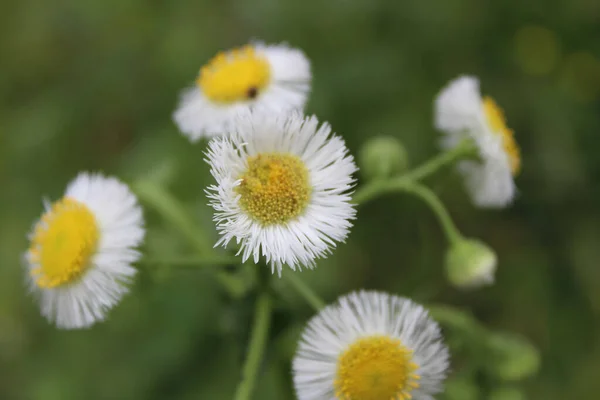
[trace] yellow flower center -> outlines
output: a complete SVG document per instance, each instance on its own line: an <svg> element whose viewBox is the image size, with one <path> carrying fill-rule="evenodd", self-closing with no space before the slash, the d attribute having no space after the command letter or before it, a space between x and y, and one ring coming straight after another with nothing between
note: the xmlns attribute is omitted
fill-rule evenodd
<svg viewBox="0 0 600 400"><path fill-rule="evenodd" d="M240 205L253 219L264 225L283 224L298 216L303 212L309 201L311 192L311 187L309 181L309 173L303 161L295 155L282 153L265 153L247 157L248 168L240 177L241 183L236 189L241 196Z"/></svg>
<svg viewBox="0 0 600 400"><path fill-rule="evenodd" d="M215 102L228 103L253 99L269 84L271 76L270 64L266 58L256 52L252 46L246 46L241 48L232 50L226 53L219 53L202 68L196 82L206 97Z"/></svg>
<svg viewBox="0 0 600 400"><path fill-rule="evenodd" d="M496 134L501 136L504 150L508 157L512 175L515 176L519 173L521 166L520 150L514 138L514 131L510 129L506 126L506 122L504 114L502 110L491 97L485 97L483 100L483 108L488 122L492 129Z"/></svg>
<svg viewBox="0 0 600 400"><path fill-rule="evenodd" d="M71 283L80 277L87 267L91 257L96 251L99 238L99 230L94 215L85 205L71 198L63 198L52 205L51 209L44 214L34 231L29 251L33 262L40 266L30 272L39 288L52 288Z"/></svg>
<svg viewBox="0 0 600 400"><path fill-rule="evenodd" d="M376 335L362 338L353 343L343 352L338 360L337 369L337 376L334 384L337 398L343 400L407 400L412 398L411 391L419 386L418 381L420 377L414 373L418 367L412 360L412 352L402 345L401 341L387 336Z"/></svg>

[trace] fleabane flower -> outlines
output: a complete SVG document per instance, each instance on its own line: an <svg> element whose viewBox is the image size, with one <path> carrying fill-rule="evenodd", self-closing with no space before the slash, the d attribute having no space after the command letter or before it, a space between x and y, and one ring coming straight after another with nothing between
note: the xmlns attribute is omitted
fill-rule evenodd
<svg viewBox="0 0 600 400"><path fill-rule="evenodd" d="M137 271L131 264L139 259L140 255L135 248L142 243L145 234L142 212L136 198L126 185L116 179L96 174L80 173L68 186L64 197L51 204L46 204L46 209L30 235L30 246L25 255L26 281L31 291L39 300L42 315L62 329L85 328L105 319L108 310L115 306L128 291L128 285Z"/></svg>
<svg viewBox="0 0 600 400"><path fill-rule="evenodd" d="M303 108L307 99L311 80L310 63L302 51L291 48L283 44L269 45L255 43L218 54L201 68L194 87L186 89L182 94L179 106L174 114L174 119L180 130L192 141L229 132L234 129L235 116L242 112L252 110L276 113Z"/></svg>
<svg viewBox="0 0 600 400"><path fill-rule="evenodd" d="M209 187L207 191L211 205L216 211L214 219L221 237L217 244L225 246L234 239L240 246L238 254L242 253L244 261L252 257L257 264L262 254L271 266L280 276L284 263L292 269L305 266L313 269L316 259L327 255L337 243L346 239L355 213L349 192L355 181L352 175L357 168L342 139L331 132L330 126L325 123L320 125L315 117L303 117L297 113L275 115L259 113L252 113L239 117L236 131L229 136L216 138L210 142L206 157L217 184Z"/></svg>
<svg viewBox="0 0 600 400"><path fill-rule="evenodd" d="M432 400L434 395L441 391L449 364L449 353L443 342L438 324L429 317L425 309L408 299L374 291L359 291L343 296L334 304L328 306L311 319L303 332L293 363L293 379L298 400Z"/></svg>
<svg viewBox="0 0 600 400"><path fill-rule="evenodd" d="M435 102L435 126L446 134L441 146L448 148L455 147L463 138L470 138L476 143L480 161L463 161L457 165L465 180L467 189L475 205L481 207L494 208L505 207L513 201L516 193L514 178L519 172L521 167L520 150L514 138L514 132L506 126L504 114L492 98L480 96L479 82L475 77L462 76L449 83L440 93Z"/></svg>

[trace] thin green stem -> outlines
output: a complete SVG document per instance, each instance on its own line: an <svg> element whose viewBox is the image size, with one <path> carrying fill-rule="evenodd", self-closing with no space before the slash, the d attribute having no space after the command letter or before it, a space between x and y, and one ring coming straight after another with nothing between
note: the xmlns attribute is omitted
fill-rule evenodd
<svg viewBox="0 0 600 400"><path fill-rule="evenodd" d="M392 182L388 182L385 188L385 193L396 192L405 192L413 194L423 200L432 210L439 221L446 236L450 243L455 243L461 239L462 235L452 220L447 210L436 194L428 188L417 183L414 183L409 180L399 179ZM368 199L367 195L363 195L362 199ZM372 192L369 192L369 196L373 196Z"/></svg>
<svg viewBox="0 0 600 400"><path fill-rule="evenodd" d="M369 182L360 187L354 194L352 201L357 205L361 205L383 194L391 192L392 183L404 183L405 180L402 177L388 180L380 180L380 179Z"/></svg>
<svg viewBox="0 0 600 400"><path fill-rule="evenodd" d="M172 195L159 185L151 181L146 180L135 183L132 187L140 201L153 208L186 239L192 248L202 257L214 257L214 252L210 239L206 236L202 230L197 228L184 210L183 206ZM224 271L215 271L215 277L233 297L240 297L245 293L247 288L245 283Z"/></svg>
<svg viewBox="0 0 600 400"><path fill-rule="evenodd" d="M401 187L401 190L412 194L422 199L432 210L438 219L447 238L451 244L459 241L462 237L460 232L452 220L447 210L436 194L428 188L422 185L416 184L407 184Z"/></svg>
<svg viewBox="0 0 600 400"><path fill-rule="evenodd" d="M392 192L396 192L407 184L423 180L432 175L444 167L458 160L476 156L477 150L473 141L469 139L461 142L454 148L435 157L403 175L394 178L375 180L364 185L357 190L353 198L354 203L359 204L363 204L381 195Z"/></svg>
<svg viewBox="0 0 600 400"><path fill-rule="evenodd" d="M246 359L242 373L242 379L235 392L234 400L246 400L250 399L257 379L258 373L265 349L267 341L270 324L272 307L270 295L265 287L257 300L251 336Z"/></svg>
<svg viewBox="0 0 600 400"><path fill-rule="evenodd" d="M401 177L413 181L420 181L434 174L444 167L462 159L473 157L477 155L477 148L474 142L469 139L465 139L453 148L434 157Z"/></svg>
<svg viewBox="0 0 600 400"><path fill-rule="evenodd" d="M289 284L300 294L309 305L314 308L315 311L319 311L325 307L326 303L300 278L298 273L293 272L284 274L284 277Z"/></svg>
<svg viewBox="0 0 600 400"><path fill-rule="evenodd" d="M446 330L450 333L457 336L461 341L468 345L469 351L473 353L474 358L480 358L483 354L487 354L486 347L487 338L489 337L489 331L474 318L470 313L454 307L443 304L431 304L426 306L430 316L435 320Z"/></svg>

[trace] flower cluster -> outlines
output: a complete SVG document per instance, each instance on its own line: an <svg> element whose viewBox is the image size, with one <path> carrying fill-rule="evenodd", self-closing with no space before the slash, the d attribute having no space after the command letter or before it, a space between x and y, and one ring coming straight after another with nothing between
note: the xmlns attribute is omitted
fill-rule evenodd
<svg viewBox="0 0 600 400"><path fill-rule="evenodd" d="M451 244L447 259L450 282L462 288L493 282L497 256L482 242L461 237L432 193L416 183L419 174L394 177L408 166L404 148L392 140L383 138L365 151L368 175L364 191L353 198L358 168L342 137L334 133L329 124L302 113L311 85L310 63L302 51L283 45L253 44L218 54L201 68L193 87L184 90L173 118L182 133L193 143L204 137L210 140L204 154L215 182L205 190L219 237L216 246L234 245L242 263L250 260L255 264L266 263L279 277L306 268L312 269L348 237L360 200L396 187L421 196L440 215ZM440 328L423 307L406 298L374 291L359 291L340 297L337 302L324 308L306 325L293 362L293 381L299 400L337 400L430 399L442 390L449 364L449 352L442 339ZM129 187L115 178L96 173L81 173L68 186L63 198L48 204L30 236L30 246L25 255L27 285L39 301L42 314L59 328L85 328L105 319L108 311L122 299L134 277L145 233L141 207ZM443 89L435 101L435 126L443 133L442 148L449 154L455 151L458 168L474 204L481 207L504 207L513 201L516 193L514 178L521 168L519 149L499 107L490 97L481 97L476 77L459 77Z"/></svg>

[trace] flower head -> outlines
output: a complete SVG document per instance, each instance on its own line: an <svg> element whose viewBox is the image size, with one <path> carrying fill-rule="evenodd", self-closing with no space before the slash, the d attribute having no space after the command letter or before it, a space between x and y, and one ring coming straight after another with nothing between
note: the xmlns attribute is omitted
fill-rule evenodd
<svg viewBox="0 0 600 400"><path fill-rule="evenodd" d="M474 203L481 207L503 207L512 202L516 192L514 177L520 172L521 162L519 148L514 138L514 132L506 126L503 112L490 97L480 97L479 82L475 77L463 76L449 83L438 96L435 103L435 123L437 128L446 134L442 144L447 148L456 146L465 137L473 139L479 150L479 161L464 161L459 164L459 169L465 179L467 188Z"/></svg>
<svg viewBox="0 0 600 400"><path fill-rule="evenodd" d="M315 117L304 118L295 113L287 115L272 115L260 113L251 113L240 117L236 125L237 129L231 136L212 139L206 157L217 184L207 188L211 205L216 210L215 219L218 231L222 236L217 245L226 245L234 238L239 245L244 261L251 256L258 263L261 253L269 264L281 274L283 263L293 268L305 266L313 268L315 259L325 256L337 242L344 241L348 234L355 213L349 192L355 182L352 176L356 169L353 159L341 138L333 134L328 124L319 125Z"/></svg>
<svg viewBox="0 0 600 400"><path fill-rule="evenodd" d="M142 212L136 199L127 186L115 179L96 174L81 173L69 185L63 198L46 206L46 210L30 234L30 246L25 255L27 283L30 289L39 299L42 314L60 328L68 329L89 327L96 322L104 319L108 310L118 303L124 294L128 292L127 285L137 271L130 265L139 259L139 253L134 249L143 241L144 233Z"/></svg>
<svg viewBox="0 0 600 400"><path fill-rule="evenodd" d="M382 400L431 400L433 395L441 391L449 362L448 350L442 342L439 326L428 315L425 309L408 299L372 291L360 291L341 297L336 304L327 307L310 320L302 335L293 364L294 385L299 400Z"/></svg>
<svg viewBox="0 0 600 400"><path fill-rule="evenodd" d="M174 114L174 119L181 131L192 141L229 132L234 129L235 116L242 112L252 110L272 112L279 112L303 108L310 88L311 75L309 61L301 51L282 44L276 45L267 45L256 43L218 54L204 66L200 70L195 86L184 91L179 105Z"/></svg>

